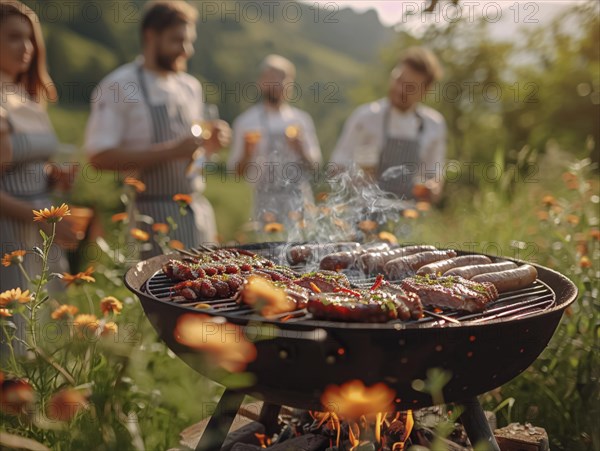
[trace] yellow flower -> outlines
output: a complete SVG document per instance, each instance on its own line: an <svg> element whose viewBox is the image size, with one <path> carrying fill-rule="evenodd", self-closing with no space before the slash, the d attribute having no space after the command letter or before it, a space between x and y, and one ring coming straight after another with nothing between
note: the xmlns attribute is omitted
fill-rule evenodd
<svg viewBox="0 0 600 451"><path fill-rule="evenodd" d="M546 206L548 207L557 205L557 202L554 196L550 195L547 195L542 198L542 203Z"/></svg>
<svg viewBox="0 0 600 451"><path fill-rule="evenodd" d="M146 190L146 186L144 183L137 179L133 177L126 177L124 181L124 184L131 186L135 189L137 193L141 193L145 191Z"/></svg>
<svg viewBox="0 0 600 451"><path fill-rule="evenodd" d="M582 256L579 262L579 266L582 268L588 268L592 267L592 262L589 257L585 256Z"/></svg>
<svg viewBox="0 0 600 451"><path fill-rule="evenodd" d="M65 318L67 316L73 316L78 313L78 309L76 306L64 304L65 305L61 305L56 309L52 312L51 317L52 319L56 320Z"/></svg>
<svg viewBox="0 0 600 451"><path fill-rule="evenodd" d="M398 244L398 241L395 235L391 233L386 231L383 231L378 234L378 236L380 240L385 241L391 244Z"/></svg>
<svg viewBox="0 0 600 451"><path fill-rule="evenodd" d="M52 205L49 211L47 208L38 210L32 210L34 215L34 222L38 222L45 221L48 223L55 223L61 221L64 216L71 215L68 205L64 204L57 208Z"/></svg>
<svg viewBox="0 0 600 451"><path fill-rule="evenodd" d="M152 225L152 230L157 233L166 234L169 232L169 227L167 224L163 223L156 223Z"/></svg>
<svg viewBox="0 0 600 451"><path fill-rule="evenodd" d="M184 249L185 247L184 243L178 240L172 239L168 242L168 246L172 248L173 249L179 250L180 249Z"/></svg>
<svg viewBox="0 0 600 451"><path fill-rule="evenodd" d="M576 215L571 214L566 217L567 222L573 225L577 225L578 224L580 220L578 216Z"/></svg>
<svg viewBox="0 0 600 451"><path fill-rule="evenodd" d="M2 259L2 265L6 267L16 264L22 263L23 262L23 258L26 254L26 251L22 250L15 250L15 251L8 253L5 254Z"/></svg>
<svg viewBox="0 0 600 451"><path fill-rule="evenodd" d="M413 209L407 209L403 211L403 215L405 218L412 219L416 219L419 217L419 213L417 210Z"/></svg>
<svg viewBox="0 0 600 451"><path fill-rule="evenodd" d="M101 300L100 305L101 310L106 317L111 313L117 315L121 312L123 308L123 304L119 300L112 296L108 296Z"/></svg>
<svg viewBox="0 0 600 451"><path fill-rule="evenodd" d="M132 237L139 241L144 241L144 242L149 240L149 234L146 232L138 228L134 228L132 229L131 229L130 233Z"/></svg>
<svg viewBox="0 0 600 451"><path fill-rule="evenodd" d="M89 332L91 332L93 336L100 326L99 322L96 316L91 314L80 314L75 317L74 321L74 325L80 337L85 336L87 337Z"/></svg>
<svg viewBox="0 0 600 451"><path fill-rule="evenodd" d="M74 283L78 285L84 282L92 283L95 282L95 278L90 275L94 272L92 265L83 272L78 273L73 275L66 273L62 273L62 279L66 284L67 287Z"/></svg>
<svg viewBox="0 0 600 451"><path fill-rule="evenodd" d="M12 312L8 309L4 308L0 308L0 317L12 317Z"/></svg>
<svg viewBox="0 0 600 451"><path fill-rule="evenodd" d="M269 233L276 233L284 231L285 229L284 225L280 223L276 222L273 222L265 224L264 228L264 232Z"/></svg>
<svg viewBox="0 0 600 451"><path fill-rule="evenodd" d="M113 222L119 222L127 220L128 216L126 212L122 212L120 213L119 213L112 215L111 220Z"/></svg>
<svg viewBox="0 0 600 451"><path fill-rule="evenodd" d="M88 398L89 394L73 388L66 388L54 394L49 401L47 411L48 419L56 421L69 421L75 417L79 412L88 408Z"/></svg>
<svg viewBox="0 0 600 451"><path fill-rule="evenodd" d="M105 337L114 336L118 333L118 325L114 322L108 322L106 323L105 323L101 333L101 336Z"/></svg>
<svg viewBox="0 0 600 451"><path fill-rule="evenodd" d="M180 194L175 194L172 199L176 202L181 204L188 205L192 202L192 197L188 194L184 194L178 193Z"/></svg>
<svg viewBox="0 0 600 451"><path fill-rule="evenodd" d="M418 211L429 211L431 208L431 204L428 202L424 201L420 201L416 203L415 206Z"/></svg>
<svg viewBox="0 0 600 451"><path fill-rule="evenodd" d="M0 294L0 306L5 306L12 302L18 302L22 304L30 302L32 299L28 289L22 292L20 288L16 288L14 289L8 290Z"/></svg>
<svg viewBox="0 0 600 451"><path fill-rule="evenodd" d="M333 412L340 416L353 419L357 419L361 416L381 412L390 412L394 410L393 402L395 397L395 391L391 389L383 383L376 384L369 388L364 385L362 381L358 380L354 380L346 383L341 386L333 385L328 386L321 397L321 403L326 411Z"/></svg>
<svg viewBox="0 0 600 451"><path fill-rule="evenodd" d="M373 232L378 228L378 224L374 221L370 220L363 220L365 221L360 221L358 224L358 228L362 231L366 233L367 232Z"/></svg>

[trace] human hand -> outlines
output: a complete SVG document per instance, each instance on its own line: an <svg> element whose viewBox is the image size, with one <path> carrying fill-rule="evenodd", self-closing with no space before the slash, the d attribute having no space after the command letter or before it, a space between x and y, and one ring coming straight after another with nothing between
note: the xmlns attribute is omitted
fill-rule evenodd
<svg viewBox="0 0 600 451"><path fill-rule="evenodd" d="M216 153L221 149L228 146L230 144L232 133L231 129L228 123L223 120L218 119L211 122L211 127L212 131L209 138L204 140L203 145L209 154Z"/></svg>

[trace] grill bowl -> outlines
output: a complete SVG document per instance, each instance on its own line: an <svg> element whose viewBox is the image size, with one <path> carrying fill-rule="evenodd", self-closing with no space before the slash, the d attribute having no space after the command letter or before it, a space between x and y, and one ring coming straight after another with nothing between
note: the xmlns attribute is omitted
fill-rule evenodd
<svg viewBox="0 0 600 451"><path fill-rule="evenodd" d="M461 320L460 324L439 320L423 322L368 324L319 321L309 319L287 322L267 320L256 315L223 312L214 314L242 327L249 338L261 332L273 338L256 342L257 358L245 369L255 377L252 385L237 390L275 404L315 410L322 408L320 397L329 384L339 385L352 380L362 380L367 386L383 382L396 391L396 408L400 410L425 407L435 404L430 395L413 389L412 382L416 379L426 379L428 369L439 368L450 372L452 376L443 392L445 402L460 402L500 386L514 378L530 366L548 344L565 310L577 298L577 287L562 274L542 266L534 265L538 272L538 285L550 292L554 299L546 308L508 316ZM146 291L146 282L159 272L163 264L174 256L159 256L138 263L128 271L124 280L129 289L139 297L145 313L160 337L170 349L195 370L231 388L228 377L208 369L203 354L178 343L172 335L178 320L182 315L199 310L155 297Z"/></svg>

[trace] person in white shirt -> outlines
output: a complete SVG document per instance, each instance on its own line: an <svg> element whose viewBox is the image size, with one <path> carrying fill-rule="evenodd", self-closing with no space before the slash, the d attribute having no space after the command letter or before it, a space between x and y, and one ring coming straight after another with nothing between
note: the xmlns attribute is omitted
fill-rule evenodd
<svg viewBox="0 0 600 451"><path fill-rule="evenodd" d="M92 96L92 110L86 129L85 146L92 163L100 168L123 171L127 175L137 175L145 184L147 189L136 198L136 206L140 213L152 217L154 222L165 223L171 216L179 226L170 232L171 238L179 240L189 247L216 240L216 230L213 209L207 200L190 208L185 216L179 215L179 206L171 198L176 194L190 194L199 187L185 174L193 156L200 149L208 154L215 152L227 144L229 129L224 120L213 124L214 130L209 140L204 141L191 133L192 124L202 118L203 112L202 88L198 80L185 72L187 60L193 55L196 36L195 25L198 11L186 2L153 1L146 4L142 25L143 54L134 61L119 68L103 79ZM160 253L156 243L151 254Z"/></svg>
<svg viewBox="0 0 600 451"><path fill-rule="evenodd" d="M441 195L443 184L442 176L446 155L446 125L443 116L433 109L420 103L431 85L441 78L441 66L433 53L425 48L409 48L391 73L388 97L358 107L345 123L342 133L332 154L331 161L341 170L355 164L374 176L381 188L403 199L415 199L436 202Z"/></svg>
<svg viewBox="0 0 600 451"><path fill-rule="evenodd" d="M263 223L276 222L290 226L302 216L306 203L314 201L310 184L311 176L318 172L318 166L322 159L321 152L313 121L309 114L289 105L286 100L286 93L292 89L295 77L295 67L290 61L280 55L268 55L261 65L261 74L258 82L262 96L262 101L248 109L234 121L231 151L228 163L228 169L242 176L244 180L254 185L254 202L253 215L256 220Z"/></svg>

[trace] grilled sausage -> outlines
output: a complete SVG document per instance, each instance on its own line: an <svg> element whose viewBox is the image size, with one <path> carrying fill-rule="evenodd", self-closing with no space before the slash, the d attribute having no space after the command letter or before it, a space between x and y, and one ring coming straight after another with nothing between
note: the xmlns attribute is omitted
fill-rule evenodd
<svg viewBox="0 0 600 451"><path fill-rule="evenodd" d="M532 284L537 278L537 270L531 265L526 264L513 269L497 272L482 274L475 276L472 280L476 282L491 282L500 293L509 291L518 290L526 287Z"/></svg>
<svg viewBox="0 0 600 451"><path fill-rule="evenodd" d="M320 261L320 269L334 271L339 271L357 266L357 263L360 256L368 252L381 252L389 250L389 245L385 243L377 243L375 244L369 244L361 246L359 249L349 252L339 252L327 255Z"/></svg>
<svg viewBox="0 0 600 451"><path fill-rule="evenodd" d="M385 274L391 279L400 279L414 275L419 268L426 265L438 261L443 260L457 256L455 250L437 250L435 251L428 251L394 259L386 263L384 269Z"/></svg>
<svg viewBox="0 0 600 451"><path fill-rule="evenodd" d="M323 256L333 253L340 252L344 252L356 250L360 247L359 243L353 242L342 242L340 243L332 243L310 244L292 246L287 253L288 262L292 265L298 265L305 264L313 260L317 260Z"/></svg>
<svg viewBox="0 0 600 451"><path fill-rule="evenodd" d="M503 271L518 268L515 263L508 261L485 264L472 264L451 269L442 274L445 276L460 276L466 279L471 279L476 276L482 274Z"/></svg>
<svg viewBox="0 0 600 451"><path fill-rule="evenodd" d="M443 274L450 269L468 265L485 264L491 264L491 259L484 255L463 255L454 258L443 260L425 265L418 269L417 275L436 274Z"/></svg>
<svg viewBox="0 0 600 451"><path fill-rule="evenodd" d="M386 263L391 260L402 257L422 252L436 250L435 246L427 245L412 245L380 252L368 252L360 256L358 264L366 275L372 274L375 275L383 272Z"/></svg>

